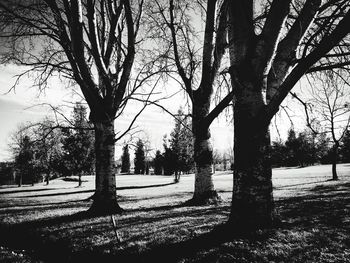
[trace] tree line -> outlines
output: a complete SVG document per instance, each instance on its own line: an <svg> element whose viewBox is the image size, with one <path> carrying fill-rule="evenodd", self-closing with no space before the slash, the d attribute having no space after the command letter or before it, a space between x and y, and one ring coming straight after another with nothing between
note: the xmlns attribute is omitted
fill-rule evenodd
<svg viewBox="0 0 350 263"><path fill-rule="evenodd" d="M175 124L169 138L165 134L163 138L163 151L157 149L154 157L146 161L144 142L141 138L136 143L135 147L134 170L134 174L149 174L149 168L154 167L154 174L162 175L170 175L175 174L175 181L179 181L181 173L185 173L194 172L193 145L193 137L188 116L186 116L181 108L180 108L175 117ZM123 148L123 153L121 159L121 173L130 173L130 161L129 146L127 143Z"/></svg>
<svg viewBox="0 0 350 263"><path fill-rule="evenodd" d="M314 133L307 128L304 131L297 133L293 128L288 131L288 135L286 140L273 141L271 148L271 161L273 166L278 167L293 167L291 166L303 167L316 164L333 164L334 156L332 141L326 133L316 134ZM350 162L350 130L347 130L340 144L339 156L337 156L337 162Z"/></svg>

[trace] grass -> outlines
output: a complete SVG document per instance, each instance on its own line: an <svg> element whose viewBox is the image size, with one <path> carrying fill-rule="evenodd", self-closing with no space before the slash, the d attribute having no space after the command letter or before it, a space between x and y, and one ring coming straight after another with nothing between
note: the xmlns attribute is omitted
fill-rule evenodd
<svg viewBox="0 0 350 263"><path fill-rule="evenodd" d="M84 177L83 187L77 187L77 182L60 179L53 180L48 187L42 184L20 187L0 187L0 262L79 262L84 260L106 262L206 262L350 262L350 166L342 163L339 167L340 181L329 181L331 174L331 166L322 166L288 169L275 169L273 173L274 189L276 205L283 223L278 228L252 233L244 237L221 231L220 225L225 223L229 215L232 186L232 175L228 173L219 173L214 176L214 184L223 200L220 204L195 207L181 205L192 196L194 175L183 176L179 184L172 184L173 177L124 175L117 177L119 204L127 211L121 215L115 215L121 240L117 239L113 228L111 216L92 217L84 213L92 203L88 198L93 194L94 178L89 176Z"/></svg>

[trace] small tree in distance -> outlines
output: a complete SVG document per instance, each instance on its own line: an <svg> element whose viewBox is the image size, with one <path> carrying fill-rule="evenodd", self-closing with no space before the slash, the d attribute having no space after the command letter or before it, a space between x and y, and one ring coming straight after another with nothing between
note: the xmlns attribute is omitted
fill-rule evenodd
<svg viewBox="0 0 350 263"><path fill-rule="evenodd" d="M134 161L135 165L135 169L134 173L137 174L144 174L145 170L145 157L144 144L142 140L140 139L139 139L136 144L135 155L135 159Z"/></svg>
<svg viewBox="0 0 350 263"><path fill-rule="evenodd" d="M24 179L28 180L30 176L31 173L33 173L32 164L34 156L30 138L28 135L24 135L19 137L18 143L16 148L14 148L15 152L15 166L18 172L17 173L17 178L16 178L19 188L20 186L21 188L23 179ZM34 183L33 174L31 179L33 185Z"/></svg>
<svg viewBox="0 0 350 263"><path fill-rule="evenodd" d="M130 160L129 147L127 143L123 148L123 153L121 159L122 162L121 167L121 172L124 173L130 173Z"/></svg>
<svg viewBox="0 0 350 263"><path fill-rule="evenodd" d="M94 149L94 133L90 123L87 120L87 110L85 106L81 104L77 103L73 110L72 119L72 123L75 129L63 129L64 138L63 139L64 159L64 163L70 171L72 175L78 175L78 186L82 186L82 180L81 178L82 174L91 173L94 171L95 160Z"/></svg>
<svg viewBox="0 0 350 263"><path fill-rule="evenodd" d="M313 74L313 82L311 95L312 97L311 103L312 105L312 109L311 113L317 118L322 126L325 133L329 134L332 144L332 180L338 180L336 166L339 159L339 149L341 145L341 142L346 133L350 124L350 102L349 89L350 91L349 81L350 77L345 75L342 70L329 70L322 74Z"/></svg>
<svg viewBox="0 0 350 263"><path fill-rule="evenodd" d="M153 160L154 170L154 174L159 175L163 174L162 173L163 167L163 157L159 149L158 151L157 149L155 157Z"/></svg>

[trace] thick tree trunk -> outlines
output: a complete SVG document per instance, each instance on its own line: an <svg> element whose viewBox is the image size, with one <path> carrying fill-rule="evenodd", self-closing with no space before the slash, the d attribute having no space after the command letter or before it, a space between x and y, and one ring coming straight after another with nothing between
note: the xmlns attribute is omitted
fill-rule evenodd
<svg viewBox="0 0 350 263"><path fill-rule="evenodd" d="M214 187L212 176L213 151L212 146L210 142L210 133L208 128L206 132L202 130L200 134L194 134L194 150L195 172L195 180L194 193L193 198L188 203L197 205L216 202L220 200L220 198L217 193ZM208 135L203 138L203 134Z"/></svg>
<svg viewBox="0 0 350 263"><path fill-rule="evenodd" d="M272 170L270 160L270 140L269 129L262 124L256 117L265 105L261 94L256 90L252 89L251 91L245 90L237 96L234 108L234 179L231 212L229 222L233 229L239 231L247 231L271 226L274 220L275 214L273 198L272 177Z"/></svg>
<svg viewBox="0 0 350 263"><path fill-rule="evenodd" d="M338 153L339 143L337 146L337 144L333 146L333 150L332 163L332 180L337 180L339 179L337 173L336 167L338 158Z"/></svg>
<svg viewBox="0 0 350 263"><path fill-rule="evenodd" d="M118 213L122 211L117 201L116 189L115 168L115 162L114 158L115 154L115 141L114 143L115 136L114 129L114 125L113 120L109 122L94 122L95 132L95 143L96 165L96 169L95 192L93 198L93 203L90 209L91 212L99 214Z"/></svg>
<svg viewBox="0 0 350 263"><path fill-rule="evenodd" d="M211 96L210 93L201 92L197 92L193 98L192 121L192 127L194 142L194 148L193 150L195 166L195 179L194 194L192 199L188 201L189 204L194 205L198 205L220 201L220 198L215 190L212 178L213 149L210 140L211 136L209 126L210 124L205 124L205 119L208 115L210 110L210 100ZM209 87L203 90L210 90Z"/></svg>

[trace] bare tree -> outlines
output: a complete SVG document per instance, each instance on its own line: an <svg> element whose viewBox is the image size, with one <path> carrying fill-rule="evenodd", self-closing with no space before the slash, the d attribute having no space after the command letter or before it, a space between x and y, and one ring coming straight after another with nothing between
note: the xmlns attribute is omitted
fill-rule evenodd
<svg viewBox="0 0 350 263"><path fill-rule="evenodd" d="M332 180L338 180L338 177L336 169L338 158L338 152L340 144L350 124L350 112L349 81L349 76L342 74L342 70L334 70L332 71L327 71L326 74L313 74L309 85L312 85L311 93L312 99L304 104L308 105L308 110L312 118L318 120L318 125L322 127L322 131L330 135L331 140L333 144L332 147ZM313 130L318 130L313 127L312 120L308 125Z"/></svg>
<svg viewBox="0 0 350 263"><path fill-rule="evenodd" d="M219 0L207 1L206 5L201 1L189 1L157 0L151 10L150 18L155 38L159 39L163 52L160 56L164 58L169 78L180 85L187 94L192 108L192 129L194 140L194 158L196 167L195 178L195 186L193 198L187 203L192 204L201 204L218 200L219 196L214 188L212 177L213 149L210 140L211 136L209 127L214 119L229 105L233 97L233 92L225 89L223 84L221 90L214 93L222 59L223 59L227 43L226 39L227 3ZM221 94L220 99L214 108L212 102L214 94ZM206 18L202 22L202 14ZM204 26L204 34L202 31L201 26Z"/></svg>
<svg viewBox="0 0 350 263"><path fill-rule="evenodd" d="M131 127L135 119L131 123L128 130L117 135L115 133L115 119L120 117L130 98L135 95L141 86L147 84L155 74L151 71L152 63L142 63L140 70L133 70L137 48L144 38L140 29L144 0L135 1L123 0L111 1L99 0L95 1L67 0L45 0L15 1L5 0L0 3L1 20L0 25L1 37L5 46L1 54L2 62L11 62L29 67L20 77L27 73L36 74L36 84L41 90L47 87L50 76L57 74L78 85L90 109L90 121L94 124L95 136L96 174L96 188L92 205L90 211L99 213L118 212L122 210L117 201L115 175L115 141L123 137ZM149 92L145 92L146 100L142 109L149 103ZM140 116L141 111L134 116Z"/></svg>
<svg viewBox="0 0 350 263"><path fill-rule="evenodd" d="M236 0L229 3L229 36L230 70L231 80L234 92L234 179L231 212L229 222L232 229L242 230L253 229L271 226L276 218L276 212L274 207L272 183L271 177L272 173L270 158L270 139L269 126L272 119L278 111L281 104L295 84L307 73L341 67L349 68L349 56L350 6L349 1L335 0L323 1L319 0L281 1L260 1L261 5L256 1Z"/></svg>

